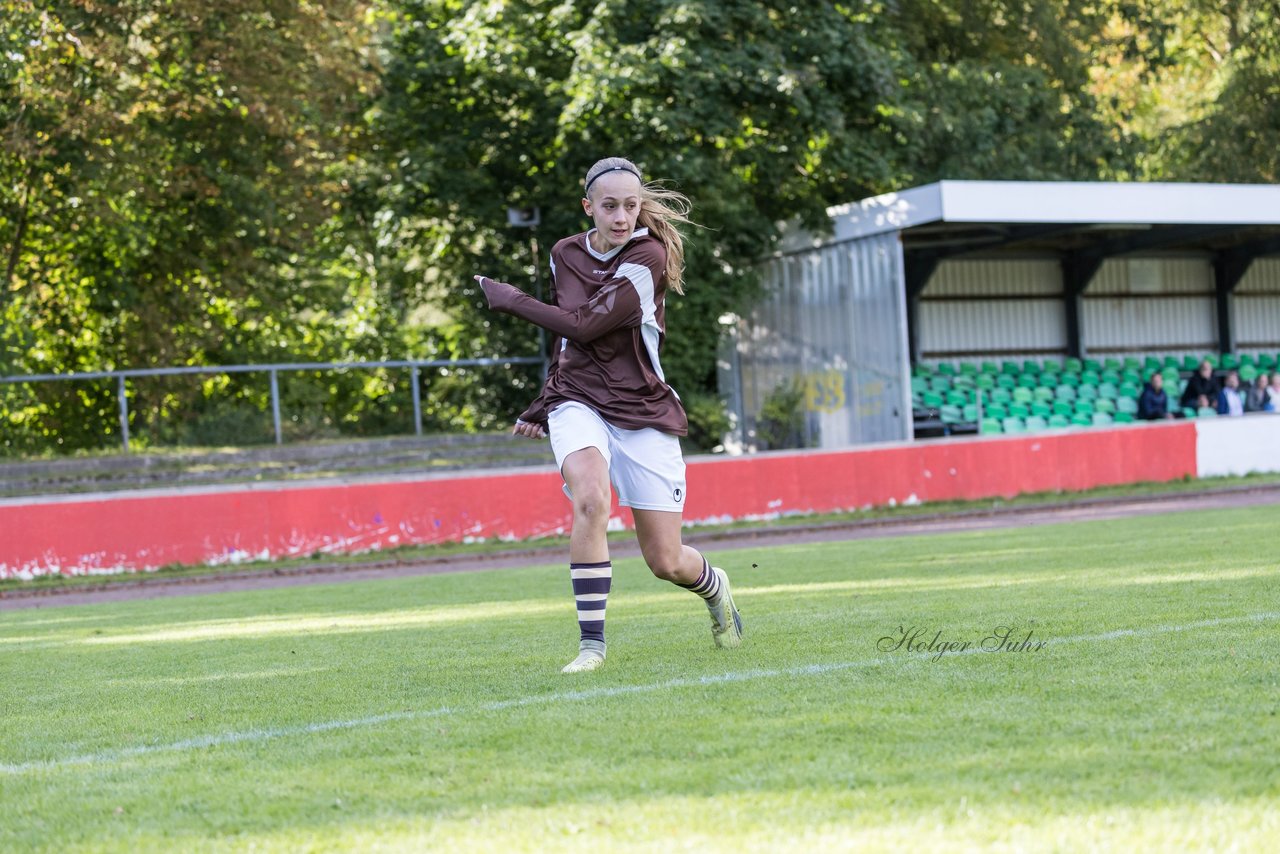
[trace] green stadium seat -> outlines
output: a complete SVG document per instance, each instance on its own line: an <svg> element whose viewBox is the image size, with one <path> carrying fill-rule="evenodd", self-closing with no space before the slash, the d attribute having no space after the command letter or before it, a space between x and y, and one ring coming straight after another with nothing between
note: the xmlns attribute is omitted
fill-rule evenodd
<svg viewBox="0 0 1280 854"><path fill-rule="evenodd" d="M1136 415L1138 408L1136 400L1131 397L1121 397L1115 401L1117 412L1132 415Z"/></svg>
<svg viewBox="0 0 1280 854"><path fill-rule="evenodd" d="M1242 365L1239 369L1239 377L1242 381L1247 383L1252 382L1258 377L1258 371L1253 365Z"/></svg>
<svg viewBox="0 0 1280 854"><path fill-rule="evenodd" d="M945 423L953 423L960 422L964 416L962 410L959 406L953 405L943 405L940 409L939 415L941 420Z"/></svg>
<svg viewBox="0 0 1280 854"><path fill-rule="evenodd" d="M975 383L978 389L982 389L989 390L995 387L995 379L992 374L982 373L976 378Z"/></svg>
<svg viewBox="0 0 1280 854"><path fill-rule="evenodd" d="M1015 362L1006 360L1001 363L1001 373L1013 375L1017 375L1020 371L1019 365Z"/></svg>
<svg viewBox="0 0 1280 854"><path fill-rule="evenodd" d="M1079 358L1069 357L1064 361L1064 369L1065 371L1078 374L1082 372L1083 368L1083 363Z"/></svg>
<svg viewBox="0 0 1280 854"><path fill-rule="evenodd" d="M1022 365L1021 371L1025 374L1026 373L1039 374L1041 370L1039 363L1033 360L1025 360Z"/></svg>
<svg viewBox="0 0 1280 854"><path fill-rule="evenodd" d="M936 372L941 375L952 376L956 375L956 369L953 364L946 362L941 362L936 365Z"/></svg>
<svg viewBox="0 0 1280 854"><path fill-rule="evenodd" d="M1238 370L1240 366L1240 361L1237 355L1233 353L1226 353L1221 356L1219 367L1224 370Z"/></svg>
<svg viewBox="0 0 1280 854"><path fill-rule="evenodd" d="M1136 357L1124 357L1122 364L1121 371L1127 370L1138 371L1142 370L1142 362Z"/></svg>
<svg viewBox="0 0 1280 854"><path fill-rule="evenodd" d="M1063 385L1057 387L1055 391L1056 398L1060 400L1074 401L1079 396L1076 388L1069 385Z"/></svg>
<svg viewBox="0 0 1280 854"><path fill-rule="evenodd" d="M1111 414L1103 412L1095 412L1092 418L1092 424L1095 426L1108 426L1112 424L1114 419Z"/></svg>
<svg viewBox="0 0 1280 854"><path fill-rule="evenodd" d="M1097 386L1083 385L1077 390L1078 399L1085 400L1094 400L1099 396Z"/></svg>
<svg viewBox="0 0 1280 854"><path fill-rule="evenodd" d="M1047 359L1043 361L1042 374L1056 374L1061 372L1062 368L1062 363L1053 359Z"/></svg>
<svg viewBox="0 0 1280 854"><path fill-rule="evenodd" d="M1071 423L1076 426L1092 426L1092 414L1076 413L1071 418Z"/></svg>
<svg viewBox="0 0 1280 854"><path fill-rule="evenodd" d="M1110 414L1114 414L1117 409L1114 399L1100 398L1094 404L1095 411Z"/></svg>
<svg viewBox="0 0 1280 854"><path fill-rule="evenodd" d="M977 375L978 371L978 366L972 363L967 362L959 364L959 370L961 375L973 377Z"/></svg>
<svg viewBox="0 0 1280 854"><path fill-rule="evenodd" d="M1009 416L1008 408L1005 404L993 402L986 407L984 413L987 417L997 419L1002 419Z"/></svg>
<svg viewBox="0 0 1280 854"><path fill-rule="evenodd" d="M932 391L922 393L922 401L925 406L931 408L940 408L944 402L942 397L939 393Z"/></svg>
<svg viewBox="0 0 1280 854"><path fill-rule="evenodd" d="M1183 357L1182 369L1188 371L1195 371L1198 367L1200 363L1200 359L1193 355L1187 355Z"/></svg>
<svg viewBox="0 0 1280 854"><path fill-rule="evenodd" d="M1040 387L1055 387L1059 384L1061 375L1053 372L1045 372L1040 375Z"/></svg>
<svg viewBox="0 0 1280 854"><path fill-rule="evenodd" d="M1121 375L1121 383L1130 383L1141 386L1143 380L1142 375L1139 371L1133 370L1126 370Z"/></svg>
<svg viewBox="0 0 1280 854"><path fill-rule="evenodd" d="M997 388L992 390L989 396L992 402L1007 404L1013 400L1012 392L1008 389L1004 388Z"/></svg>
<svg viewBox="0 0 1280 854"><path fill-rule="evenodd" d="M1031 414L1029 405L1025 403L1016 402L1009 405L1008 409L1010 417L1016 417L1024 419Z"/></svg>
<svg viewBox="0 0 1280 854"><path fill-rule="evenodd" d="M1001 421L1004 433L1009 434L1017 434L1026 432L1025 422L1019 417L1007 417Z"/></svg>
<svg viewBox="0 0 1280 854"><path fill-rule="evenodd" d="M963 374L959 374L952 378L952 389L972 389L975 385L975 377Z"/></svg>
<svg viewBox="0 0 1280 854"><path fill-rule="evenodd" d="M1028 432L1035 432L1047 429L1048 424L1046 418L1041 416L1033 415L1025 419L1025 427Z"/></svg>
<svg viewBox="0 0 1280 854"><path fill-rule="evenodd" d="M1114 417L1114 421L1118 424L1122 423L1126 424L1135 423L1135 416L1133 413L1119 412Z"/></svg>
<svg viewBox="0 0 1280 854"><path fill-rule="evenodd" d="M1029 403L1033 398L1032 388L1020 386L1012 390L1011 394L1014 401L1025 403Z"/></svg>
<svg viewBox="0 0 1280 854"><path fill-rule="evenodd" d="M1052 409L1053 413L1065 416L1070 416L1074 411L1074 402L1066 400L1058 400L1053 402Z"/></svg>
<svg viewBox="0 0 1280 854"><path fill-rule="evenodd" d="M1081 385L1081 374L1074 372L1064 372L1060 377L1060 387L1063 386L1075 387Z"/></svg>
<svg viewBox="0 0 1280 854"><path fill-rule="evenodd" d="M1088 370L1087 370L1081 374L1081 385L1088 385L1097 386L1101 381L1100 373Z"/></svg>
<svg viewBox="0 0 1280 854"><path fill-rule="evenodd" d="M1002 373L996 377L996 382L997 386L1008 389L1011 389L1017 386L1017 380L1014 375Z"/></svg>
<svg viewBox="0 0 1280 854"><path fill-rule="evenodd" d="M978 408L976 404L972 403L965 405L962 410L963 418L964 422L977 422L978 418Z"/></svg>
<svg viewBox="0 0 1280 854"><path fill-rule="evenodd" d="M1170 369L1166 368L1162 373L1166 387L1172 383L1178 383L1181 379L1181 373L1176 369Z"/></svg>
<svg viewBox="0 0 1280 854"><path fill-rule="evenodd" d="M1087 400L1077 400L1074 405L1074 411L1078 414L1091 415L1094 413L1095 409L1093 401Z"/></svg>
<svg viewBox="0 0 1280 854"><path fill-rule="evenodd" d="M1065 414L1054 413L1048 420L1048 424L1050 428L1063 428L1071 426L1071 419Z"/></svg>
<svg viewBox="0 0 1280 854"><path fill-rule="evenodd" d="M1034 401L1030 407L1032 416L1038 417L1046 420L1052 413L1051 405L1043 401Z"/></svg>
<svg viewBox="0 0 1280 854"><path fill-rule="evenodd" d="M1100 373L1100 383L1108 383L1114 385L1118 385L1122 379L1121 373L1113 369L1107 369Z"/></svg>
<svg viewBox="0 0 1280 854"><path fill-rule="evenodd" d="M1130 383L1124 383L1119 388L1119 397L1124 398L1137 398L1141 393L1141 389L1139 385Z"/></svg>
<svg viewBox="0 0 1280 854"><path fill-rule="evenodd" d="M1217 410L1212 407L1201 407L1196 412L1196 418L1209 418L1216 417L1218 414Z"/></svg>
<svg viewBox="0 0 1280 854"><path fill-rule="evenodd" d="M1042 385L1033 390L1033 399L1048 401L1054 399L1055 395L1054 387Z"/></svg>
<svg viewBox="0 0 1280 854"><path fill-rule="evenodd" d="M1098 386L1097 391L1099 398L1114 400L1118 395L1118 390L1117 386L1111 383L1105 382Z"/></svg>
<svg viewBox="0 0 1280 854"><path fill-rule="evenodd" d="M983 418L980 429L982 434L987 435L1001 433L1001 422L994 418Z"/></svg>
<svg viewBox="0 0 1280 854"><path fill-rule="evenodd" d="M1040 382L1040 378L1037 374L1029 373L1024 373L1019 376L1018 385L1021 387L1030 389L1038 386Z"/></svg>
<svg viewBox="0 0 1280 854"><path fill-rule="evenodd" d="M938 375L930 378L930 390L937 392L944 392L950 389L951 385L951 377L944 375Z"/></svg>
<svg viewBox="0 0 1280 854"><path fill-rule="evenodd" d="M1218 354L1210 353L1211 354L1206 354L1202 357L1202 361L1208 361L1213 366L1215 370L1220 366L1220 358Z"/></svg>
<svg viewBox="0 0 1280 854"><path fill-rule="evenodd" d="M1239 354L1239 365L1242 370L1245 366L1257 368L1258 367L1256 358L1253 354Z"/></svg>
<svg viewBox="0 0 1280 854"><path fill-rule="evenodd" d="M1167 369L1171 368L1177 371L1180 367L1180 361L1177 357L1169 355L1164 358L1163 363L1163 367Z"/></svg>
<svg viewBox="0 0 1280 854"><path fill-rule="evenodd" d="M1159 358L1151 356L1146 357L1141 370L1144 373L1148 374L1160 371L1164 365Z"/></svg>
<svg viewBox="0 0 1280 854"><path fill-rule="evenodd" d="M927 377L923 376L916 376L911 378L911 390L913 394L922 394L926 391L930 391L929 381Z"/></svg>
<svg viewBox="0 0 1280 854"><path fill-rule="evenodd" d="M963 391L954 389L947 392L945 398L946 404L954 406L961 407L969 402L969 396Z"/></svg>
<svg viewBox="0 0 1280 854"><path fill-rule="evenodd" d="M1000 372L997 363L986 361L981 364L981 372L986 374L995 375Z"/></svg>
<svg viewBox="0 0 1280 854"><path fill-rule="evenodd" d="M1103 369L1103 364L1099 361L1095 359L1084 359L1084 368L1086 372L1100 373Z"/></svg>
<svg viewBox="0 0 1280 854"><path fill-rule="evenodd" d="M1265 370L1269 373L1276 369L1277 363L1275 358L1269 354L1259 354L1257 358L1257 364L1260 369Z"/></svg>

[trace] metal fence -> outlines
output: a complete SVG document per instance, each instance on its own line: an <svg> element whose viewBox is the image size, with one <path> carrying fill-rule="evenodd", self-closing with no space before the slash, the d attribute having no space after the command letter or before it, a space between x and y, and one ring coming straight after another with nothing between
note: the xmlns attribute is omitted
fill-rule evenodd
<svg viewBox="0 0 1280 854"><path fill-rule="evenodd" d="M421 369L506 366L513 365L545 365L541 357L514 357L449 360L401 360L370 362L334 362L199 366L70 373L0 376L0 383L15 384L113 379L117 381L117 397L123 449L127 452L130 448L128 380L133 378L187 375L220 375L254 373L269 373L271 409L276 444L283 444L279 383L279 373L327 370L344 370L411 369L413 420L416 435L422 435L423 429L420 379Z"/></svg>

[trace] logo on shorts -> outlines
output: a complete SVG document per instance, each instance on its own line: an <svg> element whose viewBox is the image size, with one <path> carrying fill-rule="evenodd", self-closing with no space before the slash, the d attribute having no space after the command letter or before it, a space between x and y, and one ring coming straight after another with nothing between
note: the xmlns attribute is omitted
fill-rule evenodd
<svg viewBox="0 0 1280 854"><path fill-rule="evenodd" d="M683 491L681 487L676 487L673 491L673 498L676 503L681 503L683 496Z"/></svg>

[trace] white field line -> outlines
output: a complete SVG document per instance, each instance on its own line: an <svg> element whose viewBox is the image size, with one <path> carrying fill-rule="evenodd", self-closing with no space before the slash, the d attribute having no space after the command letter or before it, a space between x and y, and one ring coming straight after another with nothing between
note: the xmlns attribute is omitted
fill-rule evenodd
<svg viewBox="0 0 1280 854"><path fill-rule="evenodd" d="M9 775L68 767L105 764L158 753L177 753L232 744L259 742L329 731L366 728L394 721L418 720L539 705L607 698L666 690L783 677L813 676L859 668L879 666L895 662L928 660L937 657L933 651L881 656L865 660L809 664L777 669L754 669L642 684L568 690L483 703L468 707L439 707L431 710L396 712L364 717L274 728L254 729L215 734L173 742L107 750L56 759L36 760L18 763L0 763L0 774ZM1095 634L1046 639L1046 647L1076 643L1101 642L1133 637L1143 637L1237 624L1270 622L1280 619L1280 612L1263 612L1250 615L1210 619L1183 624L1116 630ZM986 651L976 647L948 653L944 657L971 655Z"/></svg>

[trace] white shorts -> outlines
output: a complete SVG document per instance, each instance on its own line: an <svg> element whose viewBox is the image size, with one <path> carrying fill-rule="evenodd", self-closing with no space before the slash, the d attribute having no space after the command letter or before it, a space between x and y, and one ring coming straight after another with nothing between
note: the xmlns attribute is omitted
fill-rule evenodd
<svg viewBox="0 0 1280 854"><path fill-rule="evenodd" d="M606 422L588 405L570 401L559 405L549 414L548 421L551 444L558 468L562 470L566 457L576 451L591 447L597 448L604 458L620 505L636 509L682 512L685 495L685 465L677 437L649 428L634 430L621 429ZM566 495L572 496L566 483L564 488Z"/></svg>

